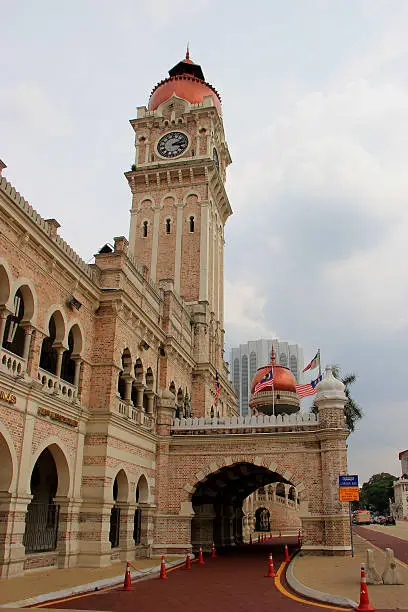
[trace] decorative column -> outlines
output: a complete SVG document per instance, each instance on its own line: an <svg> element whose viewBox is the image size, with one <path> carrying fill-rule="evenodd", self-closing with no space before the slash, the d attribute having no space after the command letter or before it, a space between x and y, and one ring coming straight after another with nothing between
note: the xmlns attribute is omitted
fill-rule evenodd
<svg viewBox="0 0 408 612"><path fill-rule="evenodd" d="M143 398L145 386L143 384L139 383L135 383L136 391L136 407L138 411L143 411Z"/></svg>
<svg viewBox="0 0 408 612"><path fill-rule="evenodd" d="M30 350L28 356L27 368L26 369L28 375L32 378L37 379L38 370L40 361L41 351L43 341L46 336L47 335L38 329L34 329L31 339Z"/></svg>
<svg viewBox="0 0 408 612"><path fill-rule="evenodd" d="M3 344L4 334L7 318L8 316L12 314L6 309L2 309L0 312L0 348L1 348Z"/></svg>
<svg viewBox="0 0 408 612"><path fill-rule="evenodd" d="M151 390L147 390L149 391L146 391L147 401L147 406L146 411L151 417L153 414L153 410L155 393Z"/></svg>
<svg viewBox="0 0 408 612"><path fill-rule="evenodd" d="M66 349L63 345L58 345L53 347L57 350L57 356L56 371L55 376L60 380L62 363L63 353L64 353Z"/></svg>
<svg viewBox="0 0 408 612"><path fill-rule="evenodd" d="M319 433L321 453L321 507L318 515L306 520L302 517L302 523L305 527L304 550L320 550L326 554L339 555L351 555L350 531L348 509L348 505L339 501L338 479L340 474L347 474L347 451L346 442L349 432L345 425L344 408L346 401L343 383L333 376L332 370L329 366L322 381L319 385L315 402L319 411L320 432Z"/></svg>
<svg viewBox="0 0 408 612"><path fill-rule="evenodd" d="M81 501L75 501L65 497L55 497L55 502L59 507L58 541L57 539L58 565L59 568L68 568L76 566L79 552L79 540L72 534L77 534L79 530L79 516Z"/></svg>
<svg viewBox="0 0 408 612"><path fill-rule="evenodd" d="M23 354L23 358L26 364L26 368L27 370L29 354L31 343L33 332L34 330L32 326L25 326L24 328L25 334L24 341Z"/></svg>

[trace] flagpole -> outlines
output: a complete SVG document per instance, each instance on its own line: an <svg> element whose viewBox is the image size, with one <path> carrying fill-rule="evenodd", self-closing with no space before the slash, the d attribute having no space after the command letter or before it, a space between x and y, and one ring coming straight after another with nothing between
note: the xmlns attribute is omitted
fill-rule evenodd
<svg viewBox="0 0 408 612"><path fill-rule="evenodd" d="M320 348L318 349L319 359L319 378L321 375L321 363Z"/></svg>
<svg viewBox="0 0 408 612"><path fill-rule="evenodd" d="M271 358L271 362L272 382L272 402L273 414L275 417L275 399L274 384L274 380L273 363L275 359L275 355L273 343L272 342Z"/></svg>

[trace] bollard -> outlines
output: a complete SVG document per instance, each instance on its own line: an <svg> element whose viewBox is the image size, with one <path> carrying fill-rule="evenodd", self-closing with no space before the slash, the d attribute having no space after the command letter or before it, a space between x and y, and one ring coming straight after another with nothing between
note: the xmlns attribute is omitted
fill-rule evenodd
<svg viewBox="0 0 408 612"><path fill-rule="evenodd" d="M271 530L270 532L269 539L272 540L273 536Z"/></svg>
<svg viewBox="0 0 408 612"><path fill-rule="evenodd" d="M216 558L217 554L216 556L216 551L214 541L212 542L211 557L212 558Z"/></svg>
<svg viewBox="0 0 408 612"><path fill-rule="evenodd" d="M383 580L381 576L377 570L375 565L374 554L372 549L366 549L366 580L367 584L382 584Z"/></svg>
<svg viewBox="0 0 408 612"><path fill-rule="evenodd" d="M286 562L290 562L290 558L288 550L288 547L285 543L284 552L284 561Z"/></svg>
<svg viewBox="0 0 408 612"><path fill-rule="evenodd" d="M400 585L404 584L398 567L395 561L394 552L391 548L386 548L385 551L386 555L385 566L382 576L383 583L389 585Z"/></svg>

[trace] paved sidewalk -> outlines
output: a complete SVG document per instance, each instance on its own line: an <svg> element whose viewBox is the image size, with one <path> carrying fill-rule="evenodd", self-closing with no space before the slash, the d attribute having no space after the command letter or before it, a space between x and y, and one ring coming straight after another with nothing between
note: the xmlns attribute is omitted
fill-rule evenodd
<svg viewBox="0 0 408 612"><path fill-rule="evenodd" d="M361 563L365 562L366 548L373 548L377 570L382 573L384 566L385 555L383 551L376 549L371 543L354 534L355 554L354 558L349 557L305 556L296 556L293 566L293 572L296 579L304 585L318 591L350 599L359 602L360 570ZM400 586L378 585L369 585L369 596L371 605L378 609L401 609L408 610L408 567L400 565L401 576L406 584Z"/></svg>
<svg viewBox="0 0 408 612"><path fill-rule="evenodd" d="M118 583L124 579L125 567L125 562L118 562L108 567L102 568L83 568L57 569L53 568L42 571L37 570L20 577L10 578L0 581L0 606L10 603L20 601L63 590L69 590L90 583L117 578ZM155 559L143 559L131 561L131 573L135 570L146 570L160 565L160 559ZM166 563L182 559L174 556L167 556Z"/></svg>

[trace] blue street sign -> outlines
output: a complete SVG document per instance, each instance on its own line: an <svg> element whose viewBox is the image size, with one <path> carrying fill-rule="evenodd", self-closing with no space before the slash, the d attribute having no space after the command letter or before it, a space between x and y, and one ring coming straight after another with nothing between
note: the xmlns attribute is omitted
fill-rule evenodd
<svg viewBox="0 0 408 612"><path fill-rule="evenodd" d="M339 475L339 487L358 487L358 475Z"/></svg>

